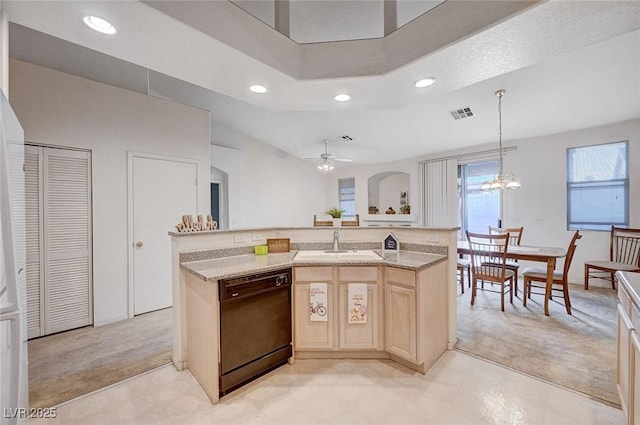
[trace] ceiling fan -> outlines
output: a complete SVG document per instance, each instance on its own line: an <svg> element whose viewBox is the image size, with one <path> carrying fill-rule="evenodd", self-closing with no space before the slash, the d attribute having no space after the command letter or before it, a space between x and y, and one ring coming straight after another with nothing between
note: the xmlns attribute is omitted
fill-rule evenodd
<svg viewBox="0 0 640 425"><path fill-rule="evenodd" d="M305 158L303 159L307 160L320 161L318 165L318 169L324 171L328 171L334 169L334 162L352 162L351 159L338 158L334 155L328 152L328 145L329 141L325 139L323 141L325 145L325 151L319 157Z"/></svg>

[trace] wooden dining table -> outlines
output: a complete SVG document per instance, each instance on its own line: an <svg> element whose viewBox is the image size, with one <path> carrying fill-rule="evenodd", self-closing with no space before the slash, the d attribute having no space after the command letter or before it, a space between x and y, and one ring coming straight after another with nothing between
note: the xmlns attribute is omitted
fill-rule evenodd
<svg viewBox="0 0 640 425"><path fill-rule="evenodd" d="M566 250L562 248L552 247L515 245L507 247L507 258L517 260L521 260L547 263L547 276L545 292L544 307L544 311L545 315L549 316L548 304L551 297L551 292L553 280L553 273L555 269L557 259L562 258L566 256ZM468 242L467 240L457 242L457 251L459 255L471 255Z"/></svg>

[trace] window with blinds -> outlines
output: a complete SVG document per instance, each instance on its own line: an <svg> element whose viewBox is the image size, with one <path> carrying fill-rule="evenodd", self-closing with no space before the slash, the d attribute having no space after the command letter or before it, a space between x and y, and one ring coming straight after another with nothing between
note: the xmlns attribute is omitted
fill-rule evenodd
<svg viewBox="0 0 640 425"><path fill-rule="evenodd" d="M339 208L344 210L343 216L350 217L355 217L356 213L355 200L355 178L347 178L339 179Z"/></svg>
<svg viewBox="0 0 640 425"><path fill-rule="evenodd" d="M622 226L627 226L629 221L628 195L629 191L628 152L628 141L567 149L567 226L569 230L593 230L610 231L611 225Z"/></svg>

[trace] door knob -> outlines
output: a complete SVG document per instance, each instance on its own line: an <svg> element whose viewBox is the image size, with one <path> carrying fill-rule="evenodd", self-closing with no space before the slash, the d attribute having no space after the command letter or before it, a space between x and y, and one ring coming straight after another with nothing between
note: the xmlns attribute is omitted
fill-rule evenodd
<svg viewBox="0 0 640 425"><path fill-rule="evenodd" d="M139 248L143 246L143 242L139 241L135 243L135 247Z"/></svg>

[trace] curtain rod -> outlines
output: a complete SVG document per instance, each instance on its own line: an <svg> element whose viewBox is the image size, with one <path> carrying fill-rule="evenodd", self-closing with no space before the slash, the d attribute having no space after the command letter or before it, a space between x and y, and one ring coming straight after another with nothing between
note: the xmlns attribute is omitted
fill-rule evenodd
<svg viewBox="0 0 640 425"><path fill-rule="evenodd" d="M464 154L452 155L444 157L440 157L421 161L418 163L421 164L439 161L451 159L469 159L474 157L485 156L492 154L499 154L500 150L501 149L497 148L488 150L475 152ZM503 152L505 152L517 150L517 146L511 146L503 148Z"/></svg>

